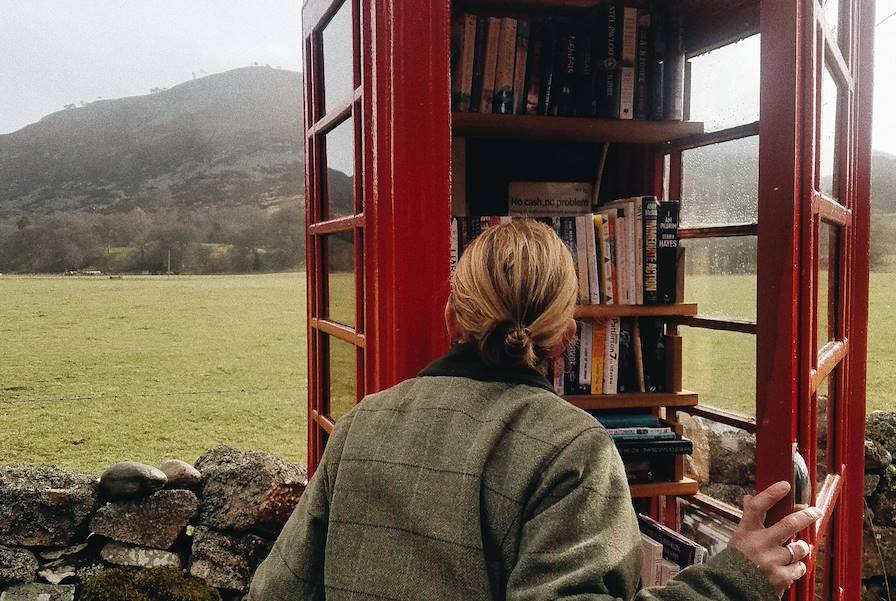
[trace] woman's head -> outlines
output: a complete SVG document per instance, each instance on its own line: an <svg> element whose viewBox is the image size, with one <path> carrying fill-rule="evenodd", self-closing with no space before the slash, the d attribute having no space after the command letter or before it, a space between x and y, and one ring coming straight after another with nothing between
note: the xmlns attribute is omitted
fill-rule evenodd
<svg viewBox="0 0 896 601"><path fill-rule="evenodd" d="M460 339L475 341L484 360L490 364L524 366L535 366L562 351L576 330L572 319L578 288L576 273L571 254L551 228L541 223L529 220L516 220L487 229L465 250L456 266L446 316L449 326Z"/></svg>

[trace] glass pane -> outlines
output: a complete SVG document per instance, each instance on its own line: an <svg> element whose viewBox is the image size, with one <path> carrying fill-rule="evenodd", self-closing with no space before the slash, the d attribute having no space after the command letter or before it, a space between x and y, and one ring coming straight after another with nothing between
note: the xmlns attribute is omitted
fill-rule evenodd
<svg viewBox="0 0 896 601"><path fill-rule="evenodd" d="M322 32L323 50L324 89L325 93L323 115L350 100L354 89L353 46L353 34L351 8L352 0L346 0Z"/></svg>
<svg viewBox="0 0 896 601"><path fill-rule="evenodd" d="M326 337L329 345L329 415L332 419L337 420L347 413L356 403L357 398L356 385L356 371L357 351L355 346L340 339L332 337Z"/></svg>
<svg viewBox="0 0 896 601"><path fill-rule="evenodd" d="M826 66L823 70L821 97L820 118L819 174L819 190L835 199L839 198L838 184L839 174L839 148L838 103L839 89Z"/></svg>
<svg viewBox="0 0 896 601"><path fill-rule="evenodd" d="M817 287L817 350L821 349L826 343L836 338L836 325L838 289L837 272L837 259L838 247L837 226L822 222L820 227L819 250L819 267Z"/></svg>
<svg viewBox="0 0 896 601"><path fill-rule="evenodd" d="M758 135L684 151L683 156L681 227L693 227L717 225L753 223L757 222L758 168Z"/></svg>
<svg viewBox="0 0 896 601"><path fill-rule="evenodd" d="M755 435L747 432L706 418L689 416L680 412L679 419L683 427L683 435L693 442L693 454L684 456L685 474L698 481L701 492L736 508L741 508L744 494L755 494Z"/></svg>
<svg viewBox="0 0 896 601"><path fill-rule="evenodd" d="M833 518L827 528L823 537L817 541L817 550L814 555L815 559L815 566L814 581L815 589L814 598L818 601L827 601L838 598L830 592L831 586L830 577L835 572L831 571L833 556L830 550L832 548L833 524Z"/></svg>
<svg viewBox="0 0 896 601"><path fill-rule="evenodd" d="M354 134L354 121L350 118L325 135L327 177L328 207L324 214L324 219L331 219L354 214L354 205L353 200L355 165Z"/></svg>
<svg viewBox="0 0 896 601"><path fill-rule="evenodd" d="M707 405L751 416L755 415L756 379L756 344L754 335L732 332L718 331L683 326L678 329L682 337L683 367L683 387L698 393L700 405Z"/></svg>
<svg viewBox="0 0 896 601"><path fill-rule="evenodd" d="M686 275L684 281L685 303L698 303L698 310L701 315L751 321L756 321L756 295L757 291L756 266L757 240L755 236L746 237L695 239L685 239L680 242L685 250L684 255Z"/></svg>
<svg viewBox="0 0 896 601"><path fill-rule="evenodd" d="M707 549L709 558L724 550L738 524L717 515L705 511L683 499L680 499L681 517L681 533ZM738 502L737 508L743 503Z"/></svg>
<svg viewBox="0 0 896 601"><path fill-rule="evenodd" d="M693 121L703 121L706 131L713 131L753 122L759 120L760 62L760 36L756 35L742 41L728 45L691 59L690 102L690 116Z"/></svg>
<svg viewBox="0 0 896 601"><path fill-rule="evenodd" d="M329 302L325 316L328 319L351 327L355 327L356 307L356 294L354 268L354 235L352 231L327 235L322 238L325 252L329 254L329 267L327 275L328 285L328 298Z"/></svg>
<svg viewBox="0 0 896 601"><path fill-rule="evenodd" d="M817 446L816 481L819 490L828 472L829 454L834 447L830 436L833 431L829 417L837 410L836 399L833 394L835 378L833 375L825 379L820 385L816 393L817 421Z"/></svg>

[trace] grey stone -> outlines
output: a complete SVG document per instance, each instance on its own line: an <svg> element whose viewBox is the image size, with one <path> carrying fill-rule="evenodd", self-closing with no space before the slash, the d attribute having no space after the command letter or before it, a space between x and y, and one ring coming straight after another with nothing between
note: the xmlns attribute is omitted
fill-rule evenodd
<svg viewBox="0 0 896 601"><path fill-rule="evenodd" d="M867 416L866 421L866 439L872 440L880 444L892 454L896 454L896 412L874 411Z"/></svg>
<svg viewBox="0 0 896 601"><path fill-rule="evenodd" d="M173 489L184 489L193 490L199 487L201 483L201 473L194 467L188 463L180 460L168 460L160 466L160 470L166 475L167 479L166 487Z"/></svg>
<svg viewBox="0 0 896 601"><path fill-rule="evenodd" d="M202 526L196 528L190 561L190 575L203 579L209 586L243 591L247 590L256 569L272 550L272 542L252 534L246 534L237 536L225 534L206 527Z"/></svg>
<svg viewBox="0 0 896 601"><path fill-rule="evenodd" d="M0 546L0 583L21 582L30 582L34 581L38 565L37 559L30 551L23 549L16 549L3 546Z"/></svg>
<svg viewBox="0 0 896 601"><path fill-rule="evenodd" d="M100 492L106 499L117 500L143 497L163 488L167 482L167 478L161 470L152 466L136 462L126 461L111 466L100 476Z"/></svg>
<svg viewBox="0 0 896 601"><path fill-rule="evenodd" d="M873 440L865 440L864 453L864 467L865 471L872 471L884 469L892 463L892 454L880 443Z"/></svg>
<svg viewBox="0 0 896 601"><path fill-rule="evenodd" d="M101 551L101 556L104 561L112 564L145 568L162 567L182 567L182 562L179 555L170 551L127 545L113 541L106 544Z"/></svg>
<svg viewBox="0 0 896 601"><path fill-rule="evenodd" d="M740 429L717 423L712 423L709 427L709 447L712 451L710 462L710 480L714 483L725 483L742 485L751 484L755 481L755 435L751 434Z"/></svg>
<svg viewBox="0 0 896 601"><path fill-rule="evenodd" d="M748 494L752 495L756 493L753 485L747 486L743 485L713 482L701 487L701 492L706 494L739 509L743 506L743 497Z"/></svg>
<svg viewBox="0 0 896 601"><path fill-rule="evenodd" d="M198 513L198 500L193 492L186 490L162 490L144 498L108 503L97 511L90 523L90 528L95 533L120 542L162 549L167 549L173 545L188 523Z"/></svg>
<svg viewBox="0 0 896 601"><path fill-rule="evenodd" d="M48 563L43 565L38 572L38 576L42 579L52 584L70 583L74 584L78 583L86 577L97 573L103 570L103 565L96 557L65 557Z"/></svg>
<svg viewBox="0 0 896 601"><path fill-rule="evenodd" d="M878 525L876 523L873 534L869 529L866 522L863 543L863 579L882 576L885 569L887 574L896 574L896 528Z"/></svg>
<svg viewBox="0 0 896 601"><path fill-rule="evenodd" d="M896 493L885 491L872 495L869 500L869 505L874 514L879 525L896 526Z"/></svg>
<svg viewBox="0 0 896 601"><path fill-rule="evenodd" d="M693 450L692 454L684 456L684 464L686 475L698 481L701 485L709 481L711 457L708 429L703 419L699 417L692 417L685 414L679 414L679 420L684 429L684 436L693 442Z"/></svg>
<svg viewBox="0 0 896 601"><path fill-rule="evenodd" d="M82 543L80 544L58 548L41 550L38 554L43 560L56 560L64 557L78 554L87 549L88 545L87 543Z"/></svg>
<svg viewBox="0 0 896 601"><path fill-rule="evenodd" d="M250 531L272 538L277 536L298 502L305 487L307 475L303 467L290 464L275 456L261 451L244 452L225 446L221 446L208 452L198 460L196 466L203 474L202 490L200 496L200 523L220 530Z"/></svg>
<svg viewBox="0 0 896 601"><path fill-rule="evenodd" d="M71 585L58 585L31 583L7 588L0 596L0 601L74 601L75 597L75 586Z"/></svg>
<svg viewBox="0 0 896 601"><path fill-rule="evenodd" d="M68 472L49 466L36 466L16 465L0 469L0 544L15 546L66 546L74 543L99 503L95 478Z"/></svg>
<svg viewBox="0 0 896 601"><path fill-rule="evenodd" d="M881 478L880 474L864 474L864 496L868 497L874 494L880 482Z"/></svg>

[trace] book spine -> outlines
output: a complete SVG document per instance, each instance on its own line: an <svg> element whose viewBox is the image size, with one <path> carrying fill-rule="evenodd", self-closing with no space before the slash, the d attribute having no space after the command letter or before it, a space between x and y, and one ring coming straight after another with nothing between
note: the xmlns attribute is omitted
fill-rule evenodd
<svg viewBox="0 0 896 601"><path fill-rule="evenodd" d="M460 111L462 102L461 85L462 76L461 73L462 55L465 50L464 43L464 30L466 15L460 15L452 20L450 57L451 65L451 107L452 111Z"/></svg>
<svg viewBox="0 0 896 601"><path fill-rule="evenodd" d="M620 98L619 119L632 119L634 114L635 76L635 67L637 47L637 8L631 7L622 7L621 53L620 84Z"/></svg>
<svg viewBox="0 0 896 601"><path fill-rule="evenodd" d="M576 101L575 114L579 117L596 117L597 109L593 86L593 33L588 29L583 27L579 30L576 59L576 80L575 91Z"/></svg>
<svg viewBox="0 0 896 601"><path fill-rule="evenodd" d="M640 392L646 392L645 384L644 367L640 329L640 319L635 318L633 322L634 329L633 334L633 350L637 379L637 390Z"/></svg>
<svg viewBox="0 0 896 601"><path fill-rule="evenodd" d="M452 217L450 228L450 271L453 275L460 255L459 222L459 217Z"/></svg>
<svg viewBox="0 0 896 601"><path fill-rule="evenodd" d="M619 341L619 332L620 318L613 317L607 320L604 359L604 394L616 394L618 382L618 363Z"/></svg>
<svg viewBox="0 0 896 601"><path fill-rule="evenodd" d="M588 304L590 301L590 289L587 246L586 219L590 221L590 216L575 216L575 232L577 244L576 253L576 261L577 265L579 290L578 301L582 304Z"/></svg>
<svg viewBox="0 0 896 601"><path fill-rule="evenodd" d="M485 62L483 70L482 92L479 110L484 113L488 113L492 112L495 87L497 66L499 51L502 26L502 19L497 17L489 17L488 34L485 51Z"/></svg>
<svg viewBox="0 0 896 601"><path fill-rule="evenodd" d="M541 88L539 92L539 100L537 113L541 115L549 115L549 109L554 103L552 96L556 84L555 79L555 64L557 32L556 22L547 22L543 28L544 40L542 48L541 67Z"/></svg>
<svg viewBox="0 0 896 601"><path fill-rule="evenodd" d="M638 391L637 376L637 371L634 360L633 337L633 318L621 318L620 322L618 364L618 383L617 388L619 393L628 393Z"/></svg>
<svg viewBox="0 0 896 601"><path fill-rule="evenodd" d="M607 216L603 215L601 221L601 228L600 232L601 242L602 268L602 292L604 304L616 304L614 293L613 274L612 258L609 234L609 222Z"/></svg>
<svg viewBox="0 0 896 601"><path fill-rule="evenodd" d="M482 98L483 84L487 50L487 43L489 32L490 19L486 16L476 16L477 21L475 39L470 106L468 111L475 112L479 112Z"/></svg>
<svg viewBox="0 0 896 601"><path fill-rule="evenodd" d="M598 275L598 269L599 265L598 261L595 230L593 226L593 216L590 213L583 218L582 228L587 236L587 247L586 252L587 256L589 287L589 304L600 304L600 283Z"/></svg>
<svg viewBox="0 0 896 601"><path fill-rule="evenodd" d="M612 214L608 216L608 235L611 270L612 296L617 305L620 301L619 291L620 287L619 282L619 256L617 244L617 217Z"/></svg>
<svg viewBox="0 0 896 601"><path fill-rule="evenodd" d="M592 330L592 345L591 349L592 355L591 394L597 395L603 393L604 367L604 360L606 332L606 324L604 320L599 320L594 322Z"/></svg>
<svg viewBox="0 0 896 601"><path fill-rule="evenodd" d="M677 259L679 242L678 237L679 203L674 201L664 201L659 203L657 222L657 295L659 304L674 304L677 299Z"/></svg>
<svg viewBox="0 0 896 601"><path fill-rule="evenodd" d="M665 52L665 38L664 34L665 22L665 16L663 11L657 10L651 13L651 21L648 35L648 118L652 120L662 120L664 115L663 89L664 85L663 78L663 67L662 63Z"/></svg>
<svg viewBox="0 0 896 601"><path fill-rule="evenodd" d="M511 17L506 17L501 20L501 31L499 40L498 61L496 66L495 85L493 100L492 112L500 114L513 114L513 95L514 69L517 41L517 20Z"/></svg>
<svg viewBox="0 0 896 601"><path fill-rule="evenodd" d="M635 68L634 118L643 120L648 118L648 74L649 46L648 42L650 22L650 15L643 11L638 18L637 41L637 52Z"/></svg>
<svg viewBox="0 0 896 601"><path fill-rule="evenodd" d="M529 21L520 19L517 23L517 36L514 66L513 95L513 114L523 114L526 101L526 73L528 60L531 28Z"/></svg>
<svg viewBox="0 0 896 601"><path fill-rule="evenodd" d="M618 208L615 222L616 232L616 250L618 261L618 266L619 295L618 299L620 304L633 304L633 300L629 294L629 285L630 253L628 246L628 220L624 208Z"/></svg>
<svg viewBox="0 0 896 601"><path fill-rule="evenodd" d="M565 391L564 390L564 355L560 355L553 360L553 377L552 382L555 393L559 396L563 396Z"/></svg>
<svg viewBox="0 0 896 601"><path fill-rule="evenodd" d="M614 441L623 441L627 442L632 441L646 441L669 440L674 440L676 435L671 432L664 432L666 433L646 434L611 434Z"/></svg>
<svg viewBox="0 0 896 601"><path fill-rule="evenodd" d="M531 24L529 45L530 49L527 61L527 67L525 89L524 112L528 115L537 115L542 85L544 42L545 44L544 25L538 21Z"/></svg>
<svg viewBox="0 0 896 601"><path fill-rule="evenodd" d="M665 340L663 330L663 321L658 318L641 318L640 323L640 329L644 370L644 386L645 392L661 392L665 390Z"/></svg>
<svg viewBox="0 0 896 601"><path fill-rule="evenodd" d="M666 528L647 517L639 514L638 519L641 532L663 545L663 558L674 563L678 566L685 567L692 565L695 553L695 547L694 543L687 541L680 535Z"/></svg>
<svg viewBox="0 0 896 601"><path fill-rule="evenodd" d="M597 421L607 429L622 427L639 427L650 428L661 427L661 423L658 418L648 413L628 413L616 414L600 413L594 416Z"/></svg>
<svg viewBox="0 0 896 601"><path fill-rule="evenodd" d="M561 240L570 252L572 256L578 282L581 281L582 276L579 272L578 254L577 245L577 231L575 217L559 217L560 227L560 235Z"/></svg>
<svg viewBox="0 0 896 601"><path fill-rule="evenodd" d="M655 197L644 197L643 202L644 248L644 304L657 304L657 231L657 218L658 204Z"/></svg>
<svg viewBox="0 0 896 601"><path fill-rule="evenodd" d="M633 441L617 440L615 442L620 455L676 455L691 454L693 451L692 441L685 439L677 439L675 440L637 440Z"/></svg>
<svg viewBox="0 0 896 601"><path fill-rule="evenodd" d="M576 71L576 63L578 36L571 26L567 26L559 35L557 41L556 62L554 70L556 84L553 88L551 99L548 109L549 114L563 116L574 116L576 103L575 89Z"/></svg>
<svg viewBox="0 0 896 601"><path fill-rule="evenodd" d="M636 304L644 304L644 284L643 280L644 266L644 253L643 206L639 198L638 200L629 202L634 214L634 219L633 228L635 240L635 252L636 264L634 272L636 295Z"/></svg>
<svg viewBox="0 0 896 601"><path fill-rule="evenodd" d="M590 322L583 322L579 350L579 389L585 391L590 390L591 386L592 366L592 337L593 327Z"/></svg>
<svg viewBox="0 0 896 601"><path fill-rule="evenodd" d="M617 118L619 114L619 68L620 50L619 45L620 5L614 2L596 7L597 17L596 25L598 46L596 54L597 62L595 69L597 77L597 97L598 115L603 118Z"/></svg>
<svg viewBox="0 0 896 601"><path fill-rule="evenodd" d="M612 436L637 435L647 436L673 433L670 426L660 426L658 427L626 427L606 428L607 432Z"/></svg>
<svg viewBox="0 0 896 601"><path fill-rule="evenodd" d="M663 117L667 120L682 120L684 116L684 76L686 59L683 45L681 16L677 16L666 19L666 41L663 62Z"/></svg>

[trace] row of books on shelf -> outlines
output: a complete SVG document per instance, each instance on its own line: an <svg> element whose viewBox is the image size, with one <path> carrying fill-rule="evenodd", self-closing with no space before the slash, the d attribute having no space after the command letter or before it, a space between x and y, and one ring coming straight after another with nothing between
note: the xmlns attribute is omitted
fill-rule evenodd
<svg viewBox="0 0 896 601"><path fill-rule="evenodd" d="M453 22L451 54L452 66L452 107L455 112L470 112L632 119L682 119L684 66L680 22L659 9L643 10L615 0L592 7L579 17L526 19L465 13L457 16Z"/></svg>
<svg viewBox="0 0 896 601"><path fill-rule="evenodd" d="M707 548L677 532L642 514L637 515L641 537L643 554L641 576L641 588L666 585L668 581L682 570L692 565L698 565L706 562L708 555Z"/></svg>
<svg viewBox="0 0 896 601"><path fill-rule="evenodd" d="M578 276L580 304L671 304L676 302L679 205L678 201L658 201L652 195L617 200L600 206L595 213L560 216L538 216L538 212L515 216L537 219L553 227L572 255ZM486 228L513 219L513 216L475 216L471 217L455 217L452 221L451 240L452 266L468 245ZM513 183L510 187L510 211L522 203ZM518 182L534 187L542 184Z"/></svg>
<svg viewBox="0 0 896 601"><path fill-rule="evenodd" d="M670 423L661 420L651 413L611 412L591 412L597 421L601 423L611 436L622 459L629 484L642 484L658 482L671 482L675 480L676 460L678 456L692 454L694 445L691 440L679 436Z"/></svg>

